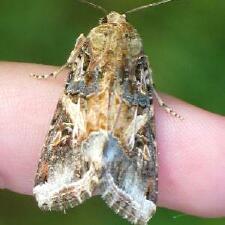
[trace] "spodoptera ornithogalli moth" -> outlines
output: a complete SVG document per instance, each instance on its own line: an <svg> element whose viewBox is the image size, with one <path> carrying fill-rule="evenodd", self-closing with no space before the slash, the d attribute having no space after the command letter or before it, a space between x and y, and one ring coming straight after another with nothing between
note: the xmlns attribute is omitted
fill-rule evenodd
<svg viewBox="0 0 225 225"><path fill-rule="evenodd" d="M164 107L168 112L176 116L179 116L163 103L153 87L152 74L147 57L144 53L141 39L138 33L126 20L126 15L112 12L100 21L100 25L92 29L86 38L82 33L77 40L75 47L67 61L59 70L47 75L32 75L38 78L46 78L50 76L56 77L62 69L68 68L69 72L64 92L58 103L41 155L36 176L33 192L41 209L48 210L63 210L77 205L94 195L100 195L114 211L134 224L146 224L156 210L158 173L157 155L155 137L153 99L154 92L160 105Z"/></svg>

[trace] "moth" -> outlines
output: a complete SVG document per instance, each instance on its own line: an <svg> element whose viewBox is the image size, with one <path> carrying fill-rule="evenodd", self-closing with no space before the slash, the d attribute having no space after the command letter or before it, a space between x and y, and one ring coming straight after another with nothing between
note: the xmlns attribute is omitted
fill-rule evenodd
<svg viewBox="0 0 225 225"><path fill-rule="evenodd" d="M68 76L63 94L59 100L40 157L33 192L40 208L44 210L65 210L81 203L94 195L100 195L111 209L134 224L145 225L155 212L156 208L158 189L158 171L153 102L153 94L164 109L174 116L179 117L174 111L163 102L155 90L152 78L152 71L149 65L148 57L144 53L141 38L133 26L127 22L126 15L115 12L110 12L101 20L99 25L93 28L87 36L81 34L77 40L74 48L65 64L58 70L52 73L44 75L32 74L37 78L55 77L64 69L68 69ZM141 8L162 4L168 1L163 1L145 6ZM141 7L127 12L137 11ZM96 6L100 9L106 13L102 7Z"/></svg>

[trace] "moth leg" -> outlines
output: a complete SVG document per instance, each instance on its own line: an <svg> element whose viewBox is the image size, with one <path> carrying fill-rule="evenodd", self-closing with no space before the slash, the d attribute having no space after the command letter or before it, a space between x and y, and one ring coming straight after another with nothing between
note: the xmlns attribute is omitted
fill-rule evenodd
<svg viewBox="0 0 225 225"><path fill-rule="evenodd" d="M52 77L56 78L58 74L60 74L67 66L68 68L68 63L65 64L55 71L48 74L37 74L31 73L30 75L35 78L38 79L46 79L50 77Z"/></svg>
<svg viewBox="0 0 225 225"><path fill-rule="evenodd" d="M184 119L182 116L177 113L169 106L163 101L153 86L153 92L156 98L159 105L168 113L173 116L182 120Z"/></svg>
<svg viewBox="0 0 225 225"><path fill-rule="evenodd" d="M135 66L134 69L135 69L137 74L136 73L137 78L141 81L139 81L141 84L141 89L145 90L144 91L148 90L149 94L149 98L152 99L152 94L154 94L157 100L159 105L168 113L173 116L182 120L184 118L177 113L169 106L163 101L157 92L155 88L155 87L152 76L152 71L148 61L148 57L146 55L142 55L136 59L136 63L133 65Z"/></svg>
<svg viewBox="0 0 225 225"><path fill-rule="evenodd" d="M54 77L55 78L66 68L71 67L73 71L76 69L75 62L76 59L78 54L79 54L82 47L86 41L86 38L82 33L78 38L75 44L75 46L73 50L71 51L70 55L65 64L55 71L48 74L38 74L32 73L31 76L37 79L46 79L50 77Z"/></svg>

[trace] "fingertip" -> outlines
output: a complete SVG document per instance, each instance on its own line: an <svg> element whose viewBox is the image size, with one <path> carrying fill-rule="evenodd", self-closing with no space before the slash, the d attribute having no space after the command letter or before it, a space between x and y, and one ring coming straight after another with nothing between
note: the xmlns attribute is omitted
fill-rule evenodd
<svg viewBox="0 0 225 225"><path fill-rule="evenodd" d="M159 158L159 205L170 208L197 215L208 216L217 216L225 214L225 172L225 144L224 140L225 134L225 124L224 117L213 114L200 109L177 99L164 95L163 96L164 101L176 111L180 115L184 118L183 120L170 116L161 108L156 103L156 139L158 144ZM59 97L63 89L64 81L65 77L61 75L60 79L40 80L36 80L29 76L30 73L48 73L53 71L56 67L28 64L0 63L0 97L1 101L0 118L0 131L2 132L0 136L1 149L0 168L0 187L4 187L20 193L31 194L41 148Z"/></svg>
<svg viewBox="0 0 225 225"><path fill-rule="evenodd" d="M21 63L11 63L7 62L0 64L0 76L1 80L0 85L0 97L1 101L0 116L0 128L1 133L0 138L1 147L0 168L2 187L24 194L31 194L38 161L42 144L44 140L52 115L54 112L57 101L63 88L63 76L59 80L52 79L48 81L44 80L36 80L29 76L30 72L44 73L52 72L56 67L33 64Z"/></svg>
<svg viewBox="0 0 225 225"><path fill-rule="evenodd" d="M225 200L225 176L223 172L225 169L225 144L222 137L225 136L225 124L224 117L216 115L171 97L165 96L163 98L167 104L173 107L180 114L184 117L183 122L177 119L172 117L166 113L156 105L156 117L157 137L159 156L159 205L195 215L206 216L220 216L225 214L225 207L223 203Z"/></svg>

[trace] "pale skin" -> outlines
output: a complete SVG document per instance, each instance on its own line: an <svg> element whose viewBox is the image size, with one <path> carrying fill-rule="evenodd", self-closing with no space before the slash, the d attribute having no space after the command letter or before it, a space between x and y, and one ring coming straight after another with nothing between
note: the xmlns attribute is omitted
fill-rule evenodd
<svg viewBox="0 0 225 225"><path fill-rule="evenodd" d="M160 94L165 102L170 106L184 118L184 120L170 116L155 103L157 140L159 155L159 198L158 205L198 216L209 217L214 217L225 216L225 133L225 117L208 112L179 100L165 95ZM0 184L0 188L5 188L23 194L32 194L33 182L42 145L58 100L63 90L64 82L66 75L66 70L56 79L52 78L45 80L36 80L29 76L30 73L50 73L57 69L56 67L32 64L1 62L0 67Z"/></svg>

